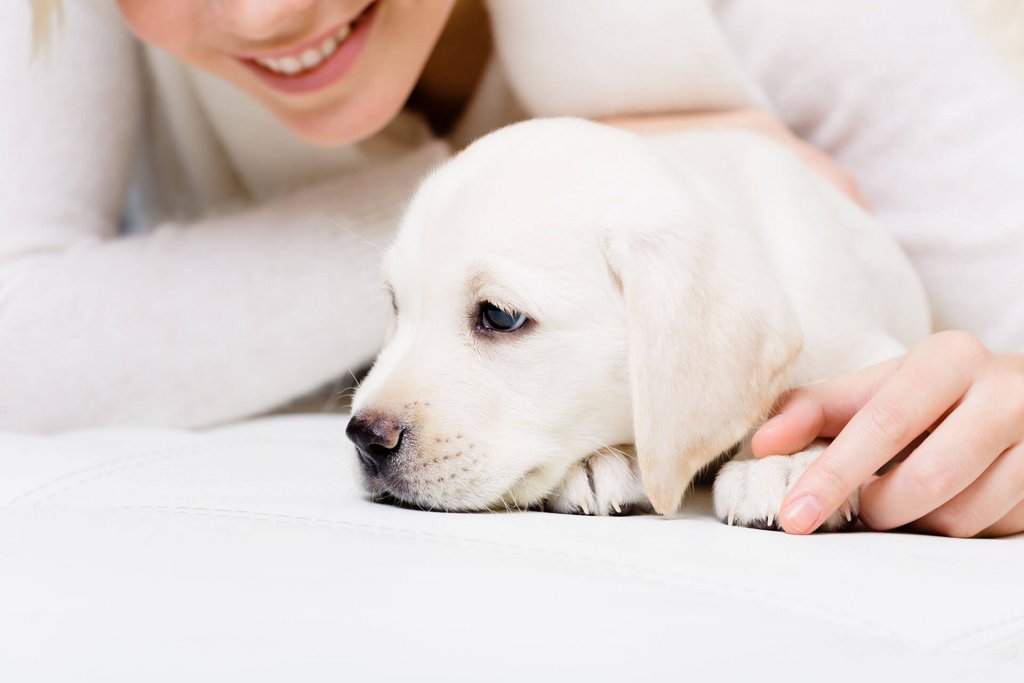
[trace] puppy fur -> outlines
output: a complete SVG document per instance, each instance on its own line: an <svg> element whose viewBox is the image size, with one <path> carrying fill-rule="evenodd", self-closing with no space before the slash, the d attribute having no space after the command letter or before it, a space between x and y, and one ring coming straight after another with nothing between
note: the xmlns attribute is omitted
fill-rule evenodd
<svg viewBox="0 0 1024 683"><path fill-rule="evenodd" d="M388 340L353 402L355 416L383 416L402 428L402 442L384 471L362 471L366 490L422 507L455 510L545 506L559 511L604 514L650 505L661 514L675 513L694 475L757 428L783 390L892 357L928 332L929 315L921 286L900 248L867 214L803 166L791 153L765 138L746 132L688 132L647 138L578 119L547 119L512 125L478 141L426 178L413 200L383 267L398 313ZM763 466L742 449L739 459L725 468L715 491L716 513L731 523L772 526L788 484L795 480L792 461ZM530 317L524 328L504 334L477 325L482 301ZM818 451L813 450L797 461L804 468Z"/></svg>

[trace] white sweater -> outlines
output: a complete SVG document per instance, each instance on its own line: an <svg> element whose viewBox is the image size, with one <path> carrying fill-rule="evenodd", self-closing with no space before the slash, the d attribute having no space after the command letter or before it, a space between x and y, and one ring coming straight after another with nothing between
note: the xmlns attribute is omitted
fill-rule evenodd
<svg viewBox="0 0 1024 683"><path fill-rule="evenodd" d="M117 423L200 426L268 410L367 363L376 351L389 310L376 273L378 256L418 178L449 151L408 114L366 143L335 149L315 148L292 137L259 106L229 86L137 45L121 25L109 0L71 0L48 54L30 62L28 2L0 5L0 36L8 56L0 66L0 275L0 429L49 431ZM697 0L496 0L490 4L496 43L496 61L460 126L460 138L470 138L522 115L597 115L725 108L765 102L803 135L833 154L857 177L879 217L900 238L923 272L940 325L970 328L998 349L1024 349L1024 309L1014 302L1024 280L1024 93L949 0L778 0L772 3L743 0L706 4Z"/></svg>

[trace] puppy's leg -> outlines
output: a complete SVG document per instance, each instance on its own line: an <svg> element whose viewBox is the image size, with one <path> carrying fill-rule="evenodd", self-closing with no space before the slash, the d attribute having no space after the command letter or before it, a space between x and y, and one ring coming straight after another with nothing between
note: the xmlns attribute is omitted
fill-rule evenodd
<svg viewBox="0 0 1024 683"><path fill-rule="evenodd" d="M750 459L735 460L723 466L714 483L713 494L715 514L721 521L745 527L781 530L778 519L781 504L791 488L802 474L824 449L826 444L818 441L806 450L793 455L769 456L758 460ZM830 516L820 527L820 531L840 531L850 526L857 517L859 509L859 495L855 490L840 510Z"/></svg>
<svg viewBox="0 0 1024 683"><path fill-rule="evenodd" d="M545 503L545 509L561 513L595 515L618 515L651 510L650 504L641 482L635 455L631 449L602 449L573 466Z"/></svg>

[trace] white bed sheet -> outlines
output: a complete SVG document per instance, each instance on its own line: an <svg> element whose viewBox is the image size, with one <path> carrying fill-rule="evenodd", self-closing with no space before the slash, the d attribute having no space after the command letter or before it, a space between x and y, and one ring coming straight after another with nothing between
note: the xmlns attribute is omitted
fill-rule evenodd
<svg viewBox="0 0 1024 683"><path fill-rule="evenodd" d="M678 518L591 518L538 513L444 514L370 504L355 486L352 451L344 437L344 416L278 416L203 432L109 429L46 437L0 436L0 681L221 680L225 681L498 680L634 680L653 675L665 680L865 680L1024 680L1024 539L968 540L866 533L802 537L725 526L711 518L707 494L693 495Z"/></svg>

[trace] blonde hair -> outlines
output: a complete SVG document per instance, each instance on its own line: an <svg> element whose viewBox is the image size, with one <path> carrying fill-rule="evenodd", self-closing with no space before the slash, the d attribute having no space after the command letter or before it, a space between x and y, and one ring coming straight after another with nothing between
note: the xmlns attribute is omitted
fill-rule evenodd
<svg viewBox="0 0 1024 683"><path fill-rule="evenodd" d="M62 0L31 0L33 20L32 24L34 49L38 50L46 45L49 37L51 28L54 24L59 22L62 16Z"/></svg>

